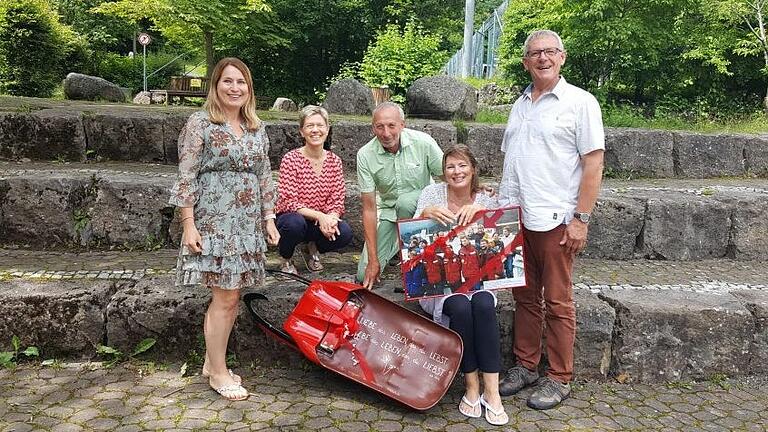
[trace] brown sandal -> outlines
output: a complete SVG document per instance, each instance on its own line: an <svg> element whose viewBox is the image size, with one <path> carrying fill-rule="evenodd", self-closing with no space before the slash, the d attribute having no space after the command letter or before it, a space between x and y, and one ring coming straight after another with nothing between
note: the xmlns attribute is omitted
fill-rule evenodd
<svg viewBox="0 0 768 432"><path fill-rule="evenodd" d="M319 254L317 253L310 253L308 247L304 247L306 248L302 248L302 256L304 260L306 266L309 271L314 272L318 272L323 271L324 267L320 261Z"/></svg>

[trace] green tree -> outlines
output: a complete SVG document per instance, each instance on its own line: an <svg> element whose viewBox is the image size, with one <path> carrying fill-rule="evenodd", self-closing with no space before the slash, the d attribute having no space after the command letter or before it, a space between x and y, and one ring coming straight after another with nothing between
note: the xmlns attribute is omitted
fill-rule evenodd
<svg viewBox="0 0 768 432"><path fill-rule="evenodd" d="M69 69L77 69L87 62L89 54L86 42L70 28L60 23L56 14L51 8L49 3L43 0L8 0L0 5L0 85L5 92L15 95L49 97Z"/></svg>
<svg viewBox="0 0 768 432"><path fill-rule="evenodd" d="M253 21L253 30L232 32L228 37L228 46L222 53L239 57L249 65L254 76L257 94L264 95L290 97L299 102L315 102L315 91L324 84L327 77L334 74L342 63L350 58L360 59L373 32L370 11L365 0L306 0L300 3L293 0L271 0L270 4L271 12L262 14L257 21Z"/></svg>
<svg viewBox="0 0 768 432"><path fill-rule="evenodd" d="M760 57L762 61L760 72L764 78L768 76L768 37L766 33L766 15L768 11L768 0L704 0L709 17L715 21L720 21L723 25L719 27L725 31L737 29L738 34L731 44L724 44L719 46L719 51L732 49L735 54L744 57ZM763 109L768 113L768 90L765 90L763 100Z"/></svg>
<svg viewBox="0 0 768 432"><path fill-rule="evenodd" d="M72 27L74 31L86 38L91 48L97 53L106 52L117 52L126 54L133 49L135 35L140 28L134 22L121 18L93 12L92 9L109 0L54 0L61 22Z"/></svg>
<svg viewBox="0 0 768 432"><path fill-rule="evenodd" d="M577 0L571 1L555 0L541 4L532 0L519 0L510 4L504 19L505 26L500 49L501 69L516 82L527 82L528 78L521 66L521 48L525 38L532 30L544 28L555 30L563 37L568 54L563 74L571 81L595 93L604 100L621 103L629 101L635 104L657 107L672 107L674 111L682 112L697 104L711 112L718 111L713 106L735 105L733 101L750 99L754 88L755 78L743 61L733 64L738 58L733 48L738 38L737 26L725 24L724 19L714 12L711 3L719 0Z"/></svg>
<svg viewBox="0 0 768 432"><path fill-rule="evenodd" d="M439 49L441 38L427 32L412 19L405 26L402 30L395 24L387 25L384 30L379 32L374 42L369 45L359 66L359 76L370 86L388 86L391 90L393 95L403 97L408 88L416 79L436 74L442 68L449 56L447 52Z"/></svg>
<svg viewBox="0 0 768 432"><path fill-rule="evenodd" d="M220 0L216 1L196 0L118 0L101 4L95 8L94 12L117 16L136 22L145 19L151 20L157 29L167 37L185 47L197 47L201 41L205 51L207 74L211 73L217 61L214 44L214 36L231 31L256 15L268 11L270 7L262 0ZM253 37L260 37L257 33Z"/></svg>

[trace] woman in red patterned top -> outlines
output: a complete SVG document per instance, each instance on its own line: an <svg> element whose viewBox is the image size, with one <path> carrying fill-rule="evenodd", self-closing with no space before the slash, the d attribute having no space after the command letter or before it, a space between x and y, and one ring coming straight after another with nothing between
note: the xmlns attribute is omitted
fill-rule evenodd
<svg viewBox="0 0 768 432"><path fill-rule="evenodd" d="M299 120L300 132L305 142L304 146L290 151L283 156L279 169L278 198L275 210L277 214L277 227L280 234L278 248L283 261L280 269L285 272L298 273L291 259L297 245L307 242L307 248L302 252L307 268L311 271L321 271L323 267L319 258L320 253L337 250L349 244L353 238L350 226L340 219L344 212L345 187L341 159L329 150L324 148L329 128L327 110L310 104L302 109Z"/></svg>

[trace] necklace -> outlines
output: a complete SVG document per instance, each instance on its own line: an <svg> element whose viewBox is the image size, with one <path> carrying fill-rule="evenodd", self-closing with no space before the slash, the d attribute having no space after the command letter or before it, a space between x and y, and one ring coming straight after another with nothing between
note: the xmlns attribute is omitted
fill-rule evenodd
<svg viewBox="0 0 768 432"><path fill-rule="evenodd" d="M325 159L325 153L324 149L319 157L313 157L308 154L304 147L302 147L301 152L304 157L309 161L313 169L318 175L322 173L322 166Z"/></svg>

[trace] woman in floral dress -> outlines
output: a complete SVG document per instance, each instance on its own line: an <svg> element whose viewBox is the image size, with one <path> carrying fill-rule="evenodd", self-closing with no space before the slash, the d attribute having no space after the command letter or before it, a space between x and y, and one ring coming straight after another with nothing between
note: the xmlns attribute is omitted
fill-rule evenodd
<svg viewBox="0 0 768 432"><path fill-rule="evenodd" d="M225 360L228 340L236 317L242 288L262 284L267 240L272 245L279 243L279 235L274 222L274 205L275 191L268 158L268 140L262 123L256 114L251 74L246 65L236 58L224 58L216 65L211 76L211 83L204 109L191 115L179 138L179 177L171 192L170 203L180 208L180 218L183 229L181 250L177 265L177 285L202 285L211 289L212 299L203 322L206 347L203 375L207 377L212 388L228 400L242 400L248 397L248 391L242 387L240 378L227 369Z"/></svg>

